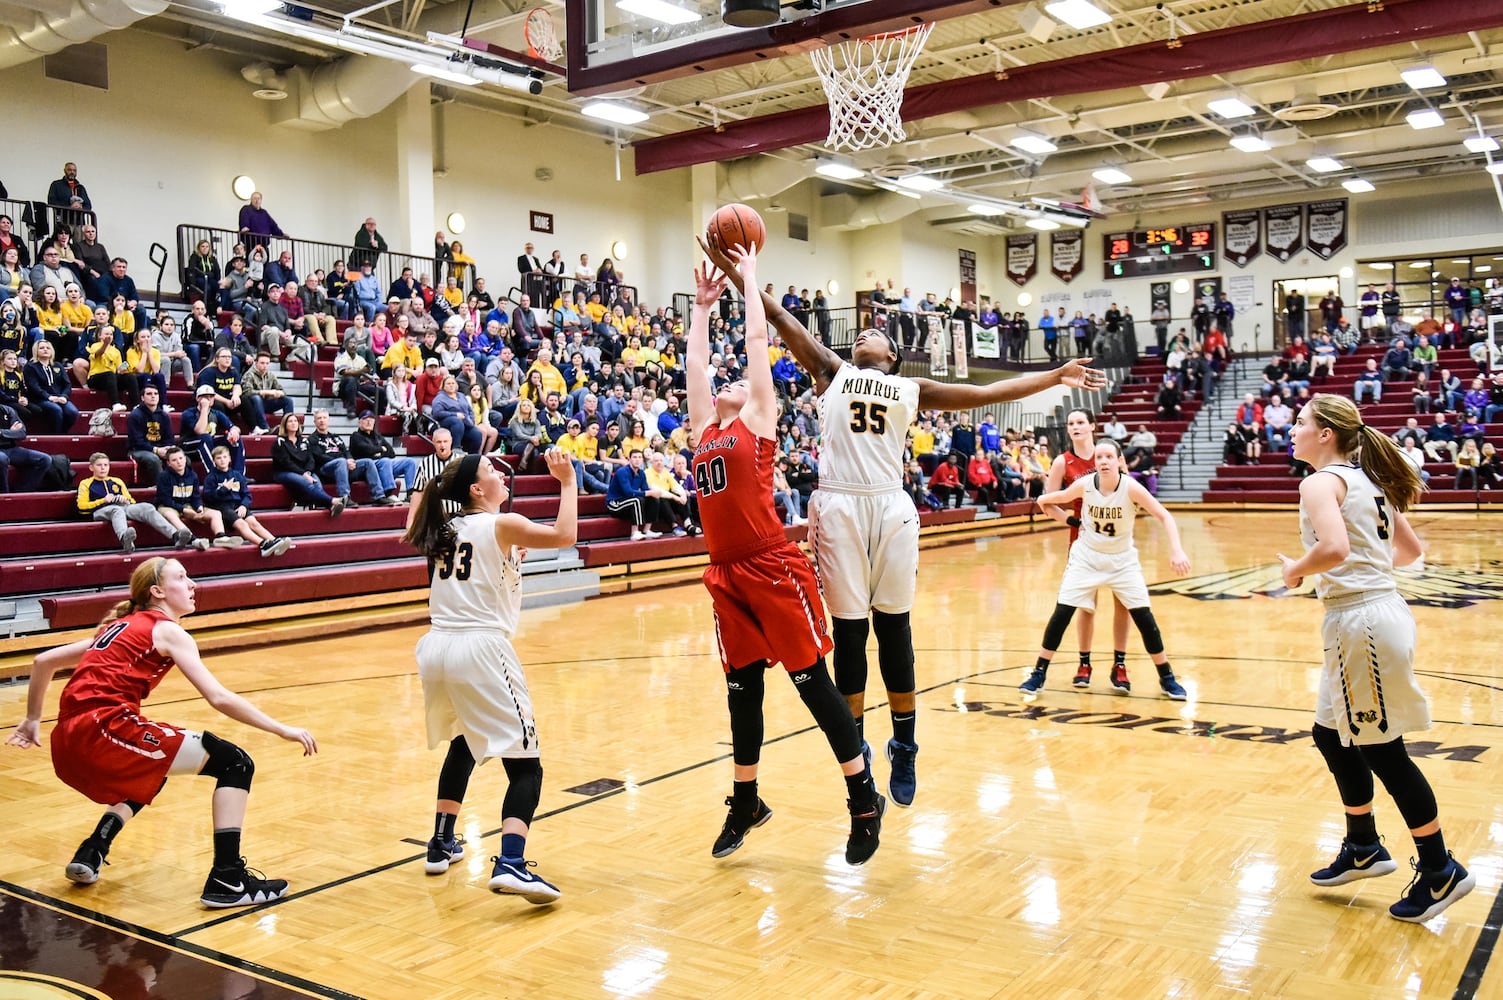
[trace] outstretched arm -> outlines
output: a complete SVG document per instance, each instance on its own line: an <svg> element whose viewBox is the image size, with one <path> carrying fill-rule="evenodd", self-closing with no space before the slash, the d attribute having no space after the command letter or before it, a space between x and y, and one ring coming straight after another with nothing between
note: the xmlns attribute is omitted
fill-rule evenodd
<svg viewBox="0 0 1503 1000"><path fill-rule="evenodd" d="M745 346L748 359L746 369L748 397L741 414L743 422L756 435L763 438L773 438L776 431L778 407L769 358L766 316L761 296L754 296L746 299L745 334ZM756 247L747 250L737 246L737 268L744 285L756 288Z"/></svg>
<svg viewBox="0 0 1503 1000"><path fill-rule="evenodd" d="M780 335L797 360L812 376L817 394L822 394L842 364L840 357L810 335L805 327L786 311L776 299L760 291L759 296L769 323ZM713 236L708 244L703 236L697 238L706 255L730 279L750 305L743 278L736 270L735 261Z"/></svg>
<svg viewBox="0 0 1503 1000"><path fill-rule="evenodd" d="M686 382L692 431L689 444L693 447L697 445L704 428L713 422L714 414L713 392L707 372L709 361L709 311L716 304L727 282L726 278L716 272L711 266L702 264L695 272L696 293L688 334L686 365Z"/></svg>
<svg viewBox="0 0 1503 1000"><path fill-rule="evenodd" d="M57 670L76 667L84 653L93 642L91 637L42 652L35 657L29 682L26 717L7 740L6 744L24 748L40 746L39 724L43 713L46 691Z"/></svg>
<svg viewBox="0 0 1503 1000"><path fill-rule="evenodd" d="M1106 375L1098 370L1087 367L1092 357L1074 359L1051 371L1030 374L981 385L966 383L943 383L924 378L913 378L919 389L919 408L967 409L1022 399L1056 385L1065 385L1072 388L1101 389L1107 384Z"/></svg>

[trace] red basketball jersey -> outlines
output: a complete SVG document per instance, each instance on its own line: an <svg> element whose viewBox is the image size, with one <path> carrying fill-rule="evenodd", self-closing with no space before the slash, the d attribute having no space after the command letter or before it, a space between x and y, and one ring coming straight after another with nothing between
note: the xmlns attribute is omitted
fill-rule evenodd
<svg viewBox="0 0 1503 1000"><path fill-rule="evenodd" d="M1077 455L1072 446L1063 453L1064 461L1064 480L1060 488L1067 487L1078 479L1095 471L1094 458L1082 458ZM1081 500L1077 500L1071 505L1071 513L1078 518L1082 514L1083 505ZM1071 526L1069 535L1071 544L1078 538L1079 529Z"/></svg>
<svg viewBox="0 0 1503 1000"><path fill-rule="evenodd" d="M723 427L713 423L704 429L693 460L693 471L700 507L701 525L712 562L727 561L776 541L785 540L784 526L777 516L772 497L772 472L775 449L775 441L757 437L738 417Z"/></svg>
<svg viewBox="0 0 1503 1000"><path fill-rule="evenodd" d="M148 610L127 615L101 628L62 692L59 709L59 719L104 707L126 706L136 710L172 667L174 662L154 649L153 632L156 624L170 618L159 611Z"/></svg>

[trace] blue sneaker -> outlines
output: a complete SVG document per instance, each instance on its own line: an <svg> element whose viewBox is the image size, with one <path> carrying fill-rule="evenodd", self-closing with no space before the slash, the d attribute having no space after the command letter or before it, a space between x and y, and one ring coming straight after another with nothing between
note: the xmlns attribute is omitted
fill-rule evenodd
<svg viewBox="0 0 1503 1000"><path fill-rule="evenodd" d="M1165 696L1172 700L1179 701L1187 701L1187 693L1171 672L1160 677L1160 684L1161 690Z"/></svg>
<svg viewBox="0 0 1503 1000"><path fill-rule="evenodd" d="M1389 853L1381 844L1367 845L1356 845L1344 839L1341 849L1336 858L1330 865L1311 874L1310 879L1313 884L1324 886L1338 886L1362 879L1377 877L1393 873L1398 866Z"/></svg>
<svg viewBox="0 0 1503 1000"><path fill-rule="evenodd" d="M892 801L898 805L906 807L911 805L916 794L916 780L915 759L919 748L915 745L904 744L892 738L887 742L885 753L887 759L891 766L889 789Z"/></svg>
<svg viewBox="0 0 1503 1000"><path fill-rule="evenodd" d="M434 836L428 843L425 864L426 874L444 874L452 862L462 860L465 854L462 837L455 837L446 841Z"/></svg>
<svg viewBox="0 0 1503 1000"><path fill-rule="evenodd" d="M1396 919L1407 922L1422 923L1431 919L1471 891L1475 884L1475 876L1450 856L1446 867L1437 872L1423 871L1411 860L1416 874L1404 896L1390 907L1389 912Z"/></svg>
<svg viewBox="0 0 1503 1000"><path fill-rule="evenodd" d="M562 891L529 870L536 867L536 863L519 859L505 859L493 857L494 866L493 873L488 885L491 890L499 893L520 895L528 902L539 905L550 903L559 899Z"/></svg>
<svg viewBox="0 0 1503 1000"><path fill-rule="evenodd" d="M1019 690L1026 693L1036 693L1041 690L1044 684L1046 676L1046 670L1036 666L1027 678L1019 686Z"/></svg>

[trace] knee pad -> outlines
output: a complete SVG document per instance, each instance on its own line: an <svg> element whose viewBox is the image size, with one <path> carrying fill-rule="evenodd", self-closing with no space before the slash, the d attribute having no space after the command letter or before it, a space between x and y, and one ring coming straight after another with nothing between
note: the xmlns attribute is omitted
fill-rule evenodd
<svg viewBox="0 0 1503 1000"><path fill-rule="evenodd" d="M810 667L790 674L800 698L826 737L839 762L851 760L861 752L860 739L848 705L829 677L824 661L820 659Z"/></svg>
<svg viewBox="0 0 1503 1000"><path fill-rule="evenodd" d="M869 630L868 619L850 619L834 618L832 632L834 647L835 685L842 695L848 696L865 693L867 678L866 642Z"/></svg>
<svg viewBox="0 0 1503 1000"><path fill-rule="evenodd" d="M1151 655L1157 655L1163 653L1164 645L1160 631L1150 607L1130 609L1129 612L1143 639L1146 651Z"/></svg>
<svg viewBox="0 0 1503 1000"><path fill-rule="evenodd" d="M1334 729L1316 724L1312 728L1313 739L1337 785L1343 805L1355 807L1366 805L1372 801L1374 796L1373 774L1360 751L1354 746L1349 747L1343 746L1337 733Z"/></svg>
<svg viewBox="0 0 1503 1000"><path fill-rule="evenodd" d="M1430 784L1409 755L1402 736L1383 745L1355 747L1365 764L1381 781L1398 808L1408 828L1412 830L1424 826L1438 817L1438 806Z"/></svg>
<svg viewBox="0 0 1503 1000"><path fill-rule="evenodd" d="M540 799L543 770L538 758L503 758L502 763L508 777L508 788L503 801L503 818L516 818L531 826Z"/></svg>
<svg viewBox="0 0 1503 1000"><path fill-rule="evenodd" d="M437 798L459 802L463 801L466 793L469 779L475 765L475 761L464 736L457 736L452 739L439 775L437 793Z"/></svg>
<svg viewBox="0 0 1503 1000"><path fill-rule="evenodd" d="M255 765L249 754L236 745L220 738L206 730L200 738L208 759L199 773L217 778L217 787L235 788L249 791L255 771Z"/></svg>
<svg viewBox="0 0 1503 1000"><path fill-rule="evenodd" d="M1069 624L1074 615L1076 608L1058 603L1047 624L1042 644L1043 648L1051 652L1057 651L1062 641Z"/></svg>
<svg viewBox="0 0 1503 1000"><path fill-rule="evenodd" d="M888 692L907 693L915 690L914 658L910 618L910 613L892 614L877 611L873 612L873 627L878 643L879 668Z"/></svg>
<svg viewBox="0 0 1503 1000"><path fill-rule="evenodd" d="M728 705L731 725L733 758L737 765L752 766L759 762L764 733L762 706L765 689L766 661L759 661L751 665L734 670L726 675Z"/></svg>

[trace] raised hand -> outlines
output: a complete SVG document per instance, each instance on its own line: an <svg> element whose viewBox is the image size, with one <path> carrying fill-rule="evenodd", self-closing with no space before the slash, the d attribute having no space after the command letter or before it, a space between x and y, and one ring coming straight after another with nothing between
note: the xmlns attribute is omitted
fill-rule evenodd
<svg viewBox="0 0 1503 1000"><path fill-rule="evenodd" d="M744 289L744 284L741 280L741 276L736 267L736 259L729 255L732 251L728 251L721 246L717 236L711 236L707 239L705 235L696 235L696 239L701 248L712 264L733 284L740 290Z"/></svg>
<svg viewBox="0 0 1503 1000"><path fill-rule="evenodd" d="M757 257L757 249L754 244L750 249L745 248L738 244L731 250L736 256L737 268L742 277L744 282L755 284L755 280Z"/></svg>
<svg viewBox="0 0 1503 1000"><path fill-rule="evenodd" d="M1057 369L1061 383L1072 388L1087 389L1099 389L1107 386L1107 375L1099 370L1087 367L1093 359L1091 357L1073 359Z"/></svg>
<svg viewBox="0 0 1503 1000"><path fill-rule="evenodd" d="M549 474L559 481L562 486L574 482L574 472L571 456L561 449L554 447L546 450L543 455Z"/></svg>
<svg viewBox="0 0 1503 1000"><path fill-rule="evenodd" d="M702 262L695 272L696 290L695 304L707 308L717 303L728 282L723 272Z"/></svg>

